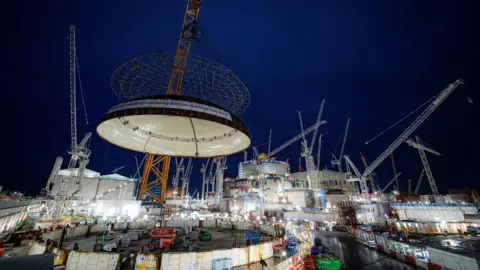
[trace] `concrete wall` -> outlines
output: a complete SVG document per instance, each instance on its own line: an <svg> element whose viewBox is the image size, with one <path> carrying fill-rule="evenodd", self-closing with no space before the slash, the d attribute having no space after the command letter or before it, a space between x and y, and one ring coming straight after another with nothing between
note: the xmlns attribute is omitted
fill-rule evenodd
<svg viewBox="0 0 480 270"><path fill-rule="evenodd" d="M50 232L44 233L43 232L42 236L45 242L46 241L48 240L48 239L57 241L60 240L62 234L62 230L61 229Z"/></svg>
<svg viewBox="0 0 480 270"><path fill-rule="evenodd" d="M476 209L473 205L471 206L468 204L437 204L415 203L392 203L391 206L396 209L400 219L403 220L416 220L424 222L436 222L440 221L451 222L465 222L464 214L476 214Z"/></svg>
<svg viewBox="0 0 480 270"><path fill-rule="evenodd" d="M75 194L75 196L80 198L83 200L91 200L95 197L109 190L113 190L122 184L128 184L123 188L127 191L122 191L122 195L126 198L120 198L123 199L132 200L135 186L136 182L128 180L120 180L100 179L97 177L87 177L82 180L82 190ZM58 194L60 188L61 182L63 178L67 178L71 181L68 182L69 192L72 193L77 190L78 185L76 183L76 179L69 176L58 175L56 179L52 188L51 194L54 196ZM113 200L118 198L119 193L120 189L119 188L116 190L108 193L101 199Z"/></svg>
<svg viewBox="0 0 480 270"><path fill-rule="evenodd" d="M8 208L17 207L26 206L30 204L30 201L0 201L0 209L4 209Z"/></svg>
<svg viewBox="0 0 480 270"><path fill-rule="evenodd" d="M90 234L93 235L103 233L104 231L108 231L108 226L105 224L95 224L97 225L82 226L67 228L67 239L82 237L86 236L88 232L88 228L90 227ZM130 230L149 230L155 227L155 222L151 221L146 222L121 222L113 224L113 231L122 231L127 229ZM62 229L59 229L52 232L43 233L42 235L45 242L47 239L56 240L56 241L60 240L62 233Z"/></svg>
<svg viewBox="0 0 480 270"><path fill-rule="evenodd" d="M199 227L199 220L168 220L166 226L168 227L179 228L189 226L195 227Z"/></svg>
<svg viewBox="0 0 480 270"><path fill-rule="evenodd" d="M316 221L323 221L336 222L338 218L338 214L336 213L318 213L298 212L285 212L284 214L284 218L303 220Z"/></svg>

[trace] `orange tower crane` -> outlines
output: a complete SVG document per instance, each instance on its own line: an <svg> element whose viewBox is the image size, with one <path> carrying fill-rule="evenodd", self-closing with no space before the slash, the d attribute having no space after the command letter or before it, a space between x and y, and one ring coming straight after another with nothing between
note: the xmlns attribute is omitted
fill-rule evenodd
<svg viewBox="0 0 480 270"><path fill-rule="evenodd" d="M181 95L183 79L186 64L192 41L197 39L196 34L198 31L197 24L197 20L201 5L201 0L188 0L176 53L172 75L171 75L166 94L171 95ZM142 201L146 194L147 195L151 196L154 201L163 205L164 201L164 197L167 185L171 158L170 156L155 155L150 153L146 153L145 162L139 194L139 197ZM152 190L159 187L161 188L161 193L159 198Z"/></svg>

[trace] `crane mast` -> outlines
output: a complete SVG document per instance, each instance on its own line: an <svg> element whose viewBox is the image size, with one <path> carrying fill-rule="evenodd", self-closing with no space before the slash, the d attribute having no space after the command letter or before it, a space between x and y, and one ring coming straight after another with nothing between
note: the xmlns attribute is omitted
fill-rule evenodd
<svg viewBox="0 0 480 270"><path fill-rule="evenodd" d="M406 143L415 148L418 150L422 163L424 168L422 172L426 175L430 185L432 192L433 195L438 195L439 193L430 167L425 153L427 151L434 154L439 155L441 154L436 151L428 148L422 144L422 142L418 136L415 136L415 141L414 141L410 139L405 141ZM416 187L416 191L417 193L417 189ZM419 189L419 184L418 187Z"/></svg>
<svg viewBox="0 0 480 270"><path fill-rule="evenodd" d="M184 199L188 192L189 177L190 177L189 175L191 171L192 161L191 157L189 160L188 158L188 162L186 167L181 178L182 182L181 197L183 199Z"/></svg>
<svg viewBox="0 0 480 270"><path fill-rule="evenodd" d="M317 138L318 130L319 127L317 126L314 130L313 136L312 136L310 145L309 150L310 155L312 154L316 139ZM325 101L325 99L323 99L321 103L317 117L317 121L315 121L320 123L323 112Z"/></svg>
<svg viewBox="0 0 480 270"><path fill-rule="evenodd" d="M353 163L349 157L350 156L344 156L344 158L349 166L354 172L357 177L358 178L351 178L346 181L351 182L353 182L358 181L360 186L360 190L362 194L367 194L369 193L368 189L368 185L366 183L366 179L363 177L358 169Z"/></svg>
<svg viewBox="0 0 480 270"><path fill-rule="evenodd" d="M172 74L166 92L169 95L180 95L184 92L182 90L183 80L186 64L192 41L197 40L196 35L198 31L197 21L199 12L201 7L201 0L188 0L176 52ZM167 185L171 158L170 156L158 156L150 153L146 153L144 169L142 177L142 181L139 194L139 198L143 200L146 195L151 196L155 202L163 205L164 201L164 197ZM161 186L161 193L159 198L153 191L153 187ZM152 172L156 178L152 181L149 181L150 175Z"/></svg>
<svg viewBox="0 0 480 270"><path fill-rule="evenodd" d="M392 167L394 175L395 177L397 174L394 158L393 153L394 152L390 153L390 157L392 162ZM397 191L400 191L399 183L398 181L398 177L395 178L395 183Z"/></svg>
<svg viewBox="0 0 480 270"><path fill-rule="evenodd" d="M319 135L318 143L317 154L317 161L316 166L320 171L320 163L321 165L320 161L321 151L322 141L323 133Z"/></svg>
<svg viewBox="0 0 480 270"><path fill-rule="evenodd" d="M63 162L63 158L59 156L59 157L56 158L55 162L50 175L48 179L47 183L42 193L46 193L44 194L41 195L49 195L51 191L51 187L54 182L57 175L61 168Z"/></svg>
<svg viewBox="0 0 480 270"><path fill-rule="evenodd" d="M374 175L370 174L368 176L369 181L370 179L370 184L373 192L375 192L376 191L375 182L373 178L373 176ZM361 159L364 166L366 169L368 166L368 164L365 157L361 151L360 153Z"/></svg>
<svg viewBox="0 0 480 270"><path fill-rule="evenodd" d="M267 153L267 157L270 153L271 147L272 133L272 129L270 129L269 134L268 146Z"/></svg>
<svg viewBox="0 0 480 270"><path fill-rule="evenodd" d="M167 94L181 95L183 93L182 88L185 69L186 64L192 41L196 38L195 34L197 30L197 21L199 13L201 6L201 0L188 0L181 31L176 52L173 70L168 86Z"/></svg>
<svg viewBox="0 0 480 270"><path fill-rule="evenodd" d="M220 201L223 197L223 189L224 175L224 171L227 169L226 164L227 158L228 157L225 156L221 157L217 157L216 160L217 165L216 170L216 189L215 193L218 199L216 203L220 203Z"/></svg>
<svg viewBox="0 0 480 270"><path fill-rule="evenodd" d="M395 181L396 181L401 174L401 172L397 173L396 173L394 177L381 191L382 192L383 192Z"/></svg>
<svg viewBox="0 0 480 270"><path fill-rule="evenodd" d="M331 161L332 165L336 165L338 167L338 171L341 172L343 172L342 166L342 162L344 151L345 146L349 128L350 118L348 118L347 121L344 132L341 148L339 158L337 159L333 153L332 156L333 160Z"/></svg>
<svg viewBox="0 0 480 270"><path fill-rule="evenodd" d="M69 78L70 92L70 115L71 121L70 125L71 129L71 140L70 153L76 153L77 142L76 107L76 59L77 61L76 52L76 37L75 26L71 24L69 34L69 43L70 47L69 52L69 63L70 61L69 70L69 74L70 80ZM68 168L75 168L76 164L72 164L72 162L76 162L76 160L71 159Z"/></svg>
<svg viewBox="0 0 480 270"><path fill-rule="evenodd" d="M208 192L208 182L206 176L206 169L207 169L209 164L210 158L208 158L206 163L202 163L201 171L202 175L202 183L201 196L201 200L204 201L205 199L205 189L207 189L207 194Z"/></svg>
<svg viewBox="0 0 480 270"><path fill-rule="evenodd" d="M425 171L423 168L422 170L418 180L414 193L414 195L417 195L422 182Z"/></svg>
<svg viewBox="0 0 480 270"><path fill-rule="evenodd" d="M71 135L71 143L68 152L71 156L68 167L68 171L73 171L77 166L78 161L80 161L80 166L76 177L78 177L77 184L78 186L72 195L81 190L81 183L86 166L88 164L90 153L91 152L88 145L91 133L87 133L80 143L77 145L77 126L76 103L76 88L77 66L78 67L76 49L76 37L75 26L71 24L69 34L69 72L70 104ZM57 197L66 198L68 195L69 189L68 187L69 179L63 178Z"/></svg>
<svg viewBox="0 0 480 270"><path fill-rule="evenodd" d="M175 160L175 166L176 170L175 174L173 178L173 186L174 190L173 192L174 196L179 196L178 191L178 187L180 179L181 176L185 168L183 164L184 160L182 157L180 160L180 162L176 157Z"/></svg>
<svg viewBox="0 0 480 270"><path fill-rule="evenodd" d="M425 169L425 173L429 182L433 195L437 195L439 194L433 175L431 170L424 150L420 148L418 148L418 151L421 158L421 160Z"/></svg>
<svg viewBox="0 0 480 270"><path fill-rule="evenodd" d="M315 167L312 168L313 161L311 159L311 155L308 155L309 152L308 145L304 131L302 118L301 113L299 110L298 113L300 124L302 136L302 141L301 143L302 147L302 151L301 155L305 158L307 174L307 178L308 187L312 188L312 182L315 182L317 179L317 175ZM307 186L304 182L304 188L306 188Z"/></svg>
<svg viewBox="0 0 480 270"><path fill-rule="evenodd" d="M310 146L308 143L303 127L303 123L301 113L302 112L298 111L299 118L302 135L302 149L301 156L305 158L307 176L308 188L319 189L321 188L321 183L318 178L318 171L315 165L314 158L312 154L312 151L314 147L315 142L317 138L318 130L318 125L314 130L313 137L312 135ZM316 123L320 122L323 112L324 105L325 103L325 99L323 99L321 104L319 110L316 121Z"/></svg>
<svg viewBox="0 0 480 270"><path fill-rule="evenodd" d="M413 122L407 129L403 131L399 137L363 172L362 178L366 177L370 174L403 142L415 131L418 126L424 122L433 112L459 85L464 83L464 79L458 79L447 86L431 103Z"/></svg>

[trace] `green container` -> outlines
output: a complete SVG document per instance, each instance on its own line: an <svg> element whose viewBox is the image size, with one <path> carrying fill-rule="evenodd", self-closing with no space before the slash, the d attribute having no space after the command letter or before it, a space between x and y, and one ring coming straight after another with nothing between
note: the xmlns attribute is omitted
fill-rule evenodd
<svg viewBox="0 0 480 270"><path fill-rule="evenodd" d="M338 260L325 259L319 258L315 258L315 269L324 270L339 270L342 265L342 262Z"/></svg>

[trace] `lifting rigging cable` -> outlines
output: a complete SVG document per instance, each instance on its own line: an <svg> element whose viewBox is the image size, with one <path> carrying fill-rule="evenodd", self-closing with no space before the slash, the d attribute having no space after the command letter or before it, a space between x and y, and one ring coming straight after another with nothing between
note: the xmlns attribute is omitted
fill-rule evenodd
<svg viewBox="0 0 480 270"><path fill-rule="evenodd" d="M81 97L84 110L86 124L88 125L89 124L87 114L86 107L83 90L80 74L78 58L78 56L79 55L75 54L76 60L76 68L78 76L78 81L80 89Z"/></svg>
<svg viewBox="0 0 480 270"><path fill-rule="evenodd" d="M428 100L411 112L396 122L392 125L381 132L380 133L369 140L364 143L367 144L368 144L376 139L397 125L402 122L406 119L429 103L433 100L438 97L439 93Z"/></svg>

